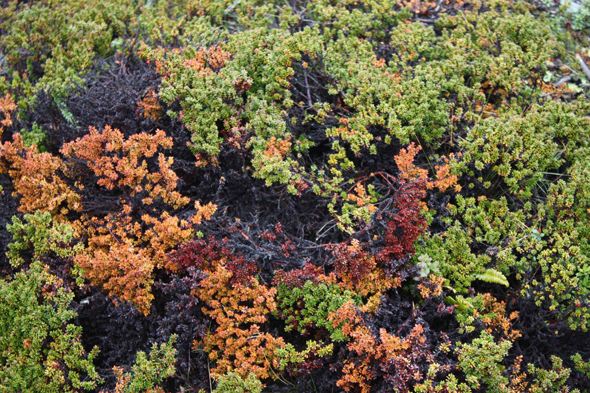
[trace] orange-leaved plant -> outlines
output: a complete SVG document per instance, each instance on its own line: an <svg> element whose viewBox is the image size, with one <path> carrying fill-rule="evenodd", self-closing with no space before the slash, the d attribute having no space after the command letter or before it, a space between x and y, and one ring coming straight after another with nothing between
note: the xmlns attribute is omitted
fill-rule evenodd
<svg viewBox="0 0 590 393"><path fill-rule="evenodd" d="M12 113L17 107L9 92L2 98L0 98L0 138L1 138L6 127L12 126Z"/></svg>
<svg viewBox="0 0 590 393"><path fill-rule="evenodd" d="M176 268L191 265L203 270L208 275L194 292L205 305L201 310L213 320L216 326L211 329L203 339L194 341L194 348L208 352L209 359L216 363L210 374L216 379L230 372L235 372L245 379L250 373L261 379L278 378L278 361L275 355L276 351L287 346L282 338L276 338L264 330L264 326L271 313L276 310L275 289L262 284L253 275L252 263L246 263L245 259L209 238L209 242L199 241L188 243L170 255L170 266ZM240 266L236 265L239 260Z"/></svg>
<svg viewBox="0 0 590 393"><path fill-rule="evenodd" d="M6 142L0 145L0 174L8 174L13 181L15 197L20 197L20 205L18 210L23 213L33 213L38 211L51 213L54 219L63 220L65 215L71 211L81 211L80 195L66 184L61 174L65 168L64 163L60 158L47 153L38 153L35 146L25 147L21 134L15 134L12 142Z"/></svg>
<svg viewBox="0 0 590 393"><path fill-rule="evenodd" d="M344 364L342 371L344 375L336 384L347 392L358 389L363 393L369 393L371 389L371 381L382 375L398 392L408 392L411 381L421 381L424 377L421 372L420 363L425 360L429 362L433 361L432 354L428 351L426 339L423 335L424 329L422 325L416 324L407 336L403 338L390 334L384 329L380 329L378 336L374 335L365 322L359 309L352 302L348 302L330 316L330 320L335 326L339 326L348 342L347 347L350 353Z"/></svg>
<svg viewBox="0 0 590 393"><path fill-rule="evenodd" d="M192 220L180 220L164 209L178 209L187 205L191 201L176 191L178 178L171 168L174 160L159 153L156 164L147 160L154 157L160 148L168 149L172 147L172 139L159 129L153 136L143 133L126 138L119 130L107 126L101 133L92 127L89 134L63 146L61 152L70 159L67 175L77 180L76 184L82 184L84 175L92 174L97 178L96 184L108 190L119 190L119 210L101 217L91 217L84 215L76 223L79 232L86 234L88 245L84 252L76 257L76 261L85 272L88 279L95 285L101 285L112 295L133 302L144 315L149 313L152 298L151 287L153 280L153 270L164 266L164 256L171 249L193 237L193 226L211 217L216 207L211 204L201 206L199 202L195 203L197 213Z"/></svg>

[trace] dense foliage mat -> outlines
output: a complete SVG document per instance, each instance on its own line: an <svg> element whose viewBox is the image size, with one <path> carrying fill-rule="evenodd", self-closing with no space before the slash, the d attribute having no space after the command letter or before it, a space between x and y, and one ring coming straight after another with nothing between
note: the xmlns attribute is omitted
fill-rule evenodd
<svg viewBox="0 0 590 393"><path fill-rule="evenodd" d="M525 393L590 391L590 155L590 77L589 4L498 0L347 0L343 1L171 0L39 1L0 1L0 373L0 392L302 392Z"/></svg>

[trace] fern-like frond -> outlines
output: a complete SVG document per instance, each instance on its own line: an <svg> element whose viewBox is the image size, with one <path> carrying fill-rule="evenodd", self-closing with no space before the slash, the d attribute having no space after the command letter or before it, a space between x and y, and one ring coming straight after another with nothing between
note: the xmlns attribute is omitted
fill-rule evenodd
<svg viewBox="0 0 590 393"><path fill-rule="evenodd" d="M482 274L476 274L475 276L477 279L485 281L489 283L494 283L503 285L507 287L509 286L509 283L506 277L500 272L494 269L486 269L486 271Z"/></svg>

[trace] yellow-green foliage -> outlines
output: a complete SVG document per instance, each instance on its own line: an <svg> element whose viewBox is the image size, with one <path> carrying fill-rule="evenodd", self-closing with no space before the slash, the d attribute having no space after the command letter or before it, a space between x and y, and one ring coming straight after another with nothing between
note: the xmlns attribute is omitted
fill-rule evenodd
<svg viewBox="0 0 590 393"><path fill-rule="evenodd" d="M475 278L472 274L484 272L486 266L491 263L491 257L485 254L481 255L477 255L472 252L470 248L472 241L468 233L462 229L458 222L444 231L444 236L439 234L424 239L424 243L417 247L417 255L426 254L440 263L439 268L443 276L448 280L455 290L465 292Z"/></svg>
<svg viewBox="0 0 590 393"><path fill-rule="evenodd" d="M174 346L176 339L176 335L172 335L167 343L158 344L154 342L148 358L143 351L139 351L136 356L136 362L129 373L123 373L122 369L118 367L114 367L114 372L117 377L117 385L115 389L117 393L137 393L148 392L156 388L161 384L163 380L174 375L175 371L176 353Z"/></svg>
<svg viewBox="0 0 590 393"><path fill-rule="evenodd" d="M480 13L477 9L461 16L442 18L437 27L442 34L438 36L433 28L416 22L410 24L402 23L405 13L383 15L392 5L356 2L352 12L344 2L332 7L319 2L309 6L311 10L321 11L318 20L328 19L334 28L316 26L297 29L293 32L277 29L252 29L232 35L222 49L233 56L220 67L203 71L188 60L195 58L195 49L187 48L181 52L144 51L149 58L163 62L161 72L169 77L163 84L162 97L168 101L179 100L183 106L182 120L193 133L193 150L215 157L223 140L215 123L221 121L226 132L236 128L254 133L254 139L245 147L252 147L255 155L274 137L279 140L290 140L287 116L293 106L305 109L311 104L316 110L309 118L321 124L334 117L335 106L328 102L293 102L288 88L297 66L309 67L310 76L329 75L332 82L327 86L329 95L342 97L344 106L353 111L347 118L347 127L329 128L326 133L350 144L351 150L357 153L361 147L370 147L374 138L368 126L385 126L390 135L406 142L418 135L429 141L451 131L453 114L472 121L477 118L468 101L486 100L480 89L484 81L490 86L507 89L516 94L530 88L528 78L532 70L542 69L545 61L555 54L558 46L549 29L527 13L520 15L504 11ZM297 171L289 153L281 177L274 171L267 176L259 172L267 162L262 162L255 168L260 175L272 182L287 183L290 178L285 171ZM378 50L380 43L374 37L387 41L392 59L380 58ZM234 85L242 78L251 86L243 92ZM280 16L291 13L286 7L274 11ZM294 143L288 152L297 151ZM351 165L344 158L341 163Z"/></svg>
<svg viewBox="0 0 590 393"><path fill-rule="evenodd" d="M40 262L34 262L28 271L19 273L10 281L0 280L0 368L0 392L31 392L47 393L78 392L82 389L90 390L95 388L100 379L92 363L98 352L98 347L86 354L80 340L82 328L70 323L75 316L75 312L67 309L74 295L66 291L61 280L49 273Z"/></svg>
<svg viewBox="0 0 590 393"><path fill-rule="evenodd" d="M478 274L484 274L486 268L498 268L503 272L508 273L510 268L515 265L516 259L514 249L531 231L524 223L528 215L525 209L515 212L511 211L506 198L495 200L468 198L456 195L456 204L447 206L452 216L444 220L451 225L446 232L425 238L424 244L419 246L417 254L426 253L440 262L440 270L456 290L465 291ZM486 253L478 253L477 249L485 248Z"/></svg>
<svg viewBox="0 0 590 393"><path fill-rule="evenodd" d="M590 363L586 361L583 360L582 356L578 353L577 353L570 358L574 362L576 370L584 374L588 377L590 377Z"/></svg>
<svg viewBox="0 0 590 393"><path fill-rule="evenodd" d="M255 374L249 374L247 378L243 379L238 373L230 372L220 378L219 379L216 389L213 390L214 393L261 393L264 386L261 381L257 378Z"/></svg>
<svg viewBox="0 0 590 393"><path fill-rule="evenodd" d="M47 141L47 136L43 129L36 123L33 124L30 130L25 129L21 130L21 134L23 138L23 145L30 148L33 144L37 146L37 152L45 152L47 151L44 145Z"/></svg>
<svg viewBox="0 0 590 393"><path fill-rule="evenodd" d="M282 162L283 157L279 155L277 160L269 153L270 168L263 168L263 155L271 138L274 144L288 143L287 152L291 152L285 111L293 105L288 91L289 79L293 74L291 62L300 59L303 51L314 51L310 44L316 37L310 29L293 35L283 31L255 29L231 37L227 44L221 46L219 50L208 53L189 47L180 52L151 52L147 57L164 62L159 71L168 77L162 83L161 97L169 102L179 99L183 105L182 120L192 133L192 149L198 153L204 153L213 158L219 153L219 146L222 142L216 123L220 122L238 138L245 132L243 126L251 127L254 136L246 147L252 147L255 153L254 163L256 171L264 171L270 184L274 182L287 183L292 179L298 179L292 171L295 164L291 158ZM240 83L247 88L247 95L243 93ZM250 124L242 124L244 119Z"/></svg>
<svg viewBox="0 0 590 393"><path fill-rule="evenodd" d="M586 102L581 100L571 103L565 103L550 99L542 105L534 103L527 107L515 106L502 112L498 116L485 119L474 126L461 144L466 149L462 162L471 164L478 174L478 180L494 192L501 185L500 181L506 185L511 192L526 200L531 197L535 188L548 172L553 172L568 160L576 160L574 153L581 144L586 144L589 135L590 119L584 116L590 108ZM473 170L469 173L475 175Z"/></svg>
<svg viewBox="0 0 590 393"><path fill-rule="evenodd" d="M563 366L563 360L556 356L551 356L552 368L548 370L536 367L529 363L527 372L534 376L530 391L533 393L555 393L564 392L579 393L578 389L571 390L567 385L567 381L571 371L569 368Z"/></svg>
<svg viewBox="0 0 590 393"><path fill-rule="evenodd" d="M523 296L532 296L538 306L543 306L554 312L562 319L566 319L572 328L586 331L590 327L587 322L590 317L590 306L587 300L590 293L590 217L588 209L590 208L589 187L590 171L577 165L572 167L570 181L560 180L550 186L546 204L539 206L538 217L534 222L543 232L539 236L529 238L525 248L526 256L520 260L518 266L520 270L518 277L526 277L522 292Z"/></svg>
<svg viewBox="0 0 590 393"><path fill-rule="evenodd" d="M287 344L284 348L280 348L275 351L275 355L278 359L278 369L281 371L288 367L292 369L295 372L299 371L297 365L305 362L310 355L311 354L321 357L331 355L333 350L334 344L329 344L323 347L315 341L309 340L306 344L306 348L302 351L297 351L292 344Z"/></svg>
<svg viewBox="0 0 590 393"><path fill-rule="evenodd" d="M9 250L7 255L11 264L16 267L25 262L20 253L30 250L33 254L33 259L37 260L42 256L52 252L57 256L63 258L73 257L80 250L82 246L78 244L71 248L69 244L74 238L74 229L69 225L65 223L59 223L53 222L51 214L48 212L43 213L39 212L33 214L25 214L24 219L25 223L15 216L12 218L13 223L7 226L7 230L13 234L13 242L8 245Z"/></svg>
<svg viewBox="0 0 590 393"><path fill-rule="evenodd" d="M512 345L511 341L505 340L496 343L492 335L482 332L479 338L474 339L471 344L459 344L457 350L460 367L466 375L466 382L472 389L479 389L485 386L485 392L492 393L509 393L515 391L515 386L510 382L514 382L514 374L511 381L502 363ZM548 370L536 367L529 363L527 369L532 381L527 391L534 393L555 392L565 392L580 393L577 389L570 390L566 383L571 370L563 367L562 358L551 356L552 368Z"/></svg>
<svg viewBox="0 0 590 393"><path fill-rule="evenodd" d="M194 40L206 44L224 37L210 22L210 17L203 17L203 8L191 2L116 0L93 2L79 0L44 0L32 2L10 1L6 7L0 7L0 49L4 55L5 63L4 67L9 77L0 77L0 91L10 90L19 92L18 103L21 108L28 108L34 101L34 96L38 90L50 90L58 105L74 84L81 84L87 71L92 67L96 59L117 53L130 54L133 47L137 47L139 42L146 41L152 44L167 44L186 45Z"/></svg>
<svg viewBox="0 0 590 393"><path fill-rule="evenodd" d="M481 120L481 107L487 103L486 89L511 97L513 107L542 94L534 87L536 74L543 71L546 61L562 50L548 26L521 7L509 11L507 2L491 2L484 13L482 4L475 3L472 11L443 17L433 26L407 21L410 14L395 2L310 2L305 10L316 23L307 23L303 15L286 4L243 1L235 4L203 3L202 10L215 24L223 5L229 37L215 47L188 46L179 50L141 46L144 57L154 62L163 78L160 97L168 103L179 102L183 111L176 114L191 133L191 148L198 158L198 165L216 164L223 145L251 156L251 167L244 167L269 185L284 184L293 195L309 188L330 200L330 210L335 216L340 229L352 232L356 224L369 222L373 210L349 203L343 188L347 177L355 168L354 156L362 153L379 154L378 143L408 142L417 138L437 148L443 139L452 142L458 123L473 129ZM324 130L332 149L324 162L310 164L309 150L316 145L311 136L301 132L302 127ZM457 160L455 170L468 165ZM549 164L542 169L554 168Z"/></svg>
<svg viewBox="0 0 590 393"><path fill-rule="evenodd" d="M91 67L96 56L103 56L113 53L112 42L119 37L129 36L134 27L135 14L138 9L138 1L111 1L94 3L90 7L88 2L77 0L58 1L54 0L44 0L36 2L28 3L12 1L7 8L0 8L0 29L3 33L0 38L0 46L5 54L13 80L8 85L25 93L18 101L22 107L26 101L31 102L32 97L24 98L38 89L53 89L55 97L63 97L67 88L73 83L81 83L85 71Z"/></svg>
<svg viewBox="0 0 590 393"><path fill-rule="evenodd" d="M154 0L150 1L140 1L138 11L137 22L140 27L139 36L137 30L123 43L123 48L127 49L138 36L137 41L147 43L151 46L161 45L179 47L198 45L207 46L215 43L216 41L226 39L227 35L226 29L222 27L223 9L214 10L215 6L219 7L223 1L194 1L172 0Z"/></svg>
<svg viewBox="0 0 590 393"><path fill-rule="evenodd" d="M454 289L465 293L468 287L488 269L496 269L505 276L514 273L521 284L521 294L528 298L532 297L538 306L548 309L560 320L565 320L574 329L587 330L590 307L586 299L590 293L589 236L590 178L586 162L586 146L577 148L570 158L575 163L567 169L566 178L549 185L547 189L538 188L537 192L546 193L546 202L533 203L525 202L520 210L512 211L505 196L496 200L456 197L456 204L448 205L451 216L445 220L451 226L441 234L425 236L418 248L417 255L426 254L439 261L442 274Z"/></svg>
<svg viewBox="0 0 590 393"><path fill-rule="evenodd" d="M277 303L278 309L275 314L285 319L286 324L285 331L289 332L295 330L301 333L309 333L312 329L321 328L328 330L333 341L343 341L344 339L341 329L335 328L328 318L330 314L336 311L344 304L354 299L354 294L346 290L342 290L337 284L328 284L315 282L308 280L301 286L295 286L291 287L280 283L277 289Z"/></svg>
<svg viewBox="0 0 590 393"><path fill-rule="evenodd" d="M480 388L482 384L487 387L486 392L495 393L509 392L507 387L509 382L508 377L502 374L504 367L501 363L512 345L511 341L505 340L499 342L495 342L493 336L483 331L479 338L475 338L470 344L459 344L457 351L461 369L466 375L466 382L474 389Z"/></svg>

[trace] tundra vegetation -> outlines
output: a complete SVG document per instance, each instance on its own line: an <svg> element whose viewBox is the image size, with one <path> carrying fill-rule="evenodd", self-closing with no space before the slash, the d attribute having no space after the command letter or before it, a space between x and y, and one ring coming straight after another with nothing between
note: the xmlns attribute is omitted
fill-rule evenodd
<svg viewBox="0 0 590 393"><path fill-rule="evenodd" d="M97 392L112 393L215 392L584 393L590 390L590 24L590 2L561 3L548 0L103 0L0 1L0 392Z"/></svg>

